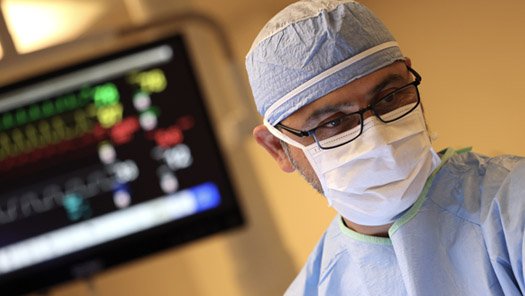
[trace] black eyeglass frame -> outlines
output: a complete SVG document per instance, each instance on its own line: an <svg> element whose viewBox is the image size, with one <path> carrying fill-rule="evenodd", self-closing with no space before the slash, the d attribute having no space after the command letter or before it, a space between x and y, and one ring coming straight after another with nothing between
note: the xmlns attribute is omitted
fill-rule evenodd
<svg viewBox="0 0 525 296"><path fill-rule="evenodd" d="M363 114L370 110L379 120L385 123L389 123L400 119L404 117L409 114L419 106L420 102L420 96L419 92L418 87L421 82L422 78L415 70L408 66L407 67L408 71L414 75L415 80L393 91L382 97L378 100L370 104L366 107L358 111L343 115L333 120L335 120L356 114L360 114L360 129L359 133L352 139L343 143L334 146L328 147L322 147L320 142L315 135L315 130L321 127L318 126L306 131L304 131L292 128L279 123L274 126L277 128L281 128L291 133L296 136L303 138L304 137L313 137L319 148L326 150L336 148L351 142L358 138L362 134L363 130L363 121L364 123ZM411 85L415 87L417 95L417 102L411 109L401 116L391 120L385 120L380 117L374 109L376 105L377 105L389 97Z"/></svg>

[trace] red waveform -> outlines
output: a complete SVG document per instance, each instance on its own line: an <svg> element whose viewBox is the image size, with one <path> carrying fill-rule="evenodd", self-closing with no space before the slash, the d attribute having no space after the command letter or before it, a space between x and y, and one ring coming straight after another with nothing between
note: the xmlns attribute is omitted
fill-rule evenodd
<svg viewBox="0 0 525 296"><path fill-rule="evenodd" d="M110 129L104 129L98 124L90 131L77 138L63 141L58 143L39 148L26 153L4 159L5 160L0 161L0 172L6 172L13 168L35 162L82 148L97 143L110 137L113 142L117 145L125 144L131 140L134 134L139 128L139 123L137 117L128 117Z"/></svg>
<svg viewBox="0 0 525 296"><path fill-rule="evenodd" d="M106 139L110 138L115 145L120 145L128 143L132 140L135 133L140 129L140 125L136 116L131 116L126 118L111 128L105 129L98 124L90 131L77 138L60 142L36 149L30 152L7 158L0 162L0 172L6 172L13 168L35 162L82 148L102 141ZM146 133L147 138L154 140L159 147L171 147L183 142L184 136L182 131L190 129L194 126L194 118L191 116L185 116L178 119L177 123L165 129L159 129Z"/></svg>
<svg viewBox="0 0 525 296"><path fill-rule="evenodd" d="M194 125L195 122L193 116L187 115L178 119L176 125L182 130L187 130L191 129Z"/></svg>
<svg viewBox="0 0 525 296"><path fill-rule="evenodd" d="M0 162L0 172L8 171L12 168L31 163L36 162L43 159L48 158L65 153L70 151L74 151L97 142L100 140L92 133L87 133L82 136L78 138L73 139L64 141L34 150L30 152L18 155L14 157L8 158Z"/></svg>
<svg viewBox="0 0 525 296"><path fill-rule="evenodd" d="M166 148L171 147L183 142L184 138L183 131L191 129L195 124L194 118L190 115L186 115L178 119L175 124L167 128L163 129L158 129L151 131L147 132L145 135L147 139L154 140L158 146Z"/></svg>
<svg viewBox="0 0 525 296"><path fill-rule="evenodd" d="M105 129L98 124L93 128L92 133L96 139L102 140L106 138L107 134L107 133L106 129Z"/></svg>
<svg viewBox="0 0 525 296"><path fill-rule="evenodd" d="M122 121L117 124L111 128L110 133L111 138L114 143L118 145L127 143L132 140L134 134L140 127L139 120L135 117L127 117Z"/></svg>
<svg viewBox="0 0 525 296"><path fill-rule="evenodd" d="M158 130L155 131L153 135L154 139L159 147L169 147L173 146L182 142L184 137L182 131L179 127L175 125L166 129Z"/></svg>

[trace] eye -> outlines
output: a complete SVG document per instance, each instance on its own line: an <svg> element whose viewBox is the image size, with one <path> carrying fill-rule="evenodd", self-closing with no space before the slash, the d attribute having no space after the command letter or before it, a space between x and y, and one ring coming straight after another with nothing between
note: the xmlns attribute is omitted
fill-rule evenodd
<svg viewBox="0 0 525 296"><path fill-rule="evenodd" d="M377 102L381 100L386 100L391 101L393 98L393 93L400 89L397 87L390 87L383 90L379 93L378 93L376 98L375 98L374 102Z"/></svg>
<svg viewBox="0 0 525 296"><path fill-rule="evenodd" d="M342 118L340 117L338 118L332 119L324 122L319 125L319 127L326 128L333 128L337 127L341 124L342 120Z"/></svg>

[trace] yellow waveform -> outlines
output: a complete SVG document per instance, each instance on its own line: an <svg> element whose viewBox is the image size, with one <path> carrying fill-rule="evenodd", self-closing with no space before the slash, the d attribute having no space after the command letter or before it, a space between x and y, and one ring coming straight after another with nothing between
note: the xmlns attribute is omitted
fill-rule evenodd
<svg viewBox="0 0 525 296"><path fill-rule="evenodd" d="M47 120L43 120L13 129L9 131L0 132L0 162L4 159L33 151L51 145L79 137L92 130L95 124L92 118L93 108L87 107L88 108L76 110L73 115L73 124L66 124L63 116L55 116Z"/></svg>

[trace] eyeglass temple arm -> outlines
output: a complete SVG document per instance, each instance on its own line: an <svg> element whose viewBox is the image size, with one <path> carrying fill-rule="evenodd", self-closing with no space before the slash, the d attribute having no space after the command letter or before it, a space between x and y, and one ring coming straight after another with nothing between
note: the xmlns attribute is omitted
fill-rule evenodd
<svg viewBox="0 0 525 296"><path fill-rule="evenodd" d="M309 131L303 131L291 128L281 124L282 123L278 123L274 126L280 128L281 128L299 137L305 137L310 136L311 132Z"/></svg>
<svg viewBox="0 0 525 296"><path fill-rule="evenodd" d="M415 70L408 66L407 67L410 73L412 73L415 77L416 81L421 82L422 78Z"/></svg>

